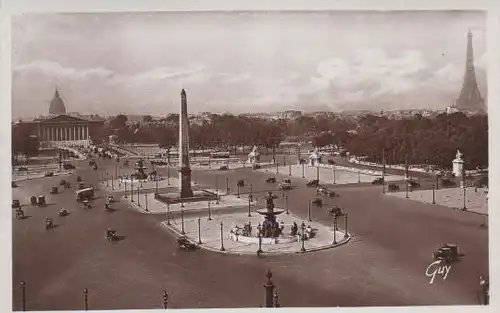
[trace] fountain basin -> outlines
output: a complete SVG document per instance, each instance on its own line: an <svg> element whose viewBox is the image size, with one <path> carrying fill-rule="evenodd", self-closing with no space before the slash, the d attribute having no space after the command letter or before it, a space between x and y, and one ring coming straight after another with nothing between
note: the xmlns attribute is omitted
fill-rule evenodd
<svg viewBox="0 0 500 313"><path fill-rule="evenodd" d="M284 236L286 237L281 237L269 238L261 237L261 244L264 245L268 245L285 243L289 243L298 242L299 240L299 236ZM232 233L230 233L230 239L234 240L234 241L242 243L257 244L259 243L259 238L254 236L247 236L239 235Z"/></svg>

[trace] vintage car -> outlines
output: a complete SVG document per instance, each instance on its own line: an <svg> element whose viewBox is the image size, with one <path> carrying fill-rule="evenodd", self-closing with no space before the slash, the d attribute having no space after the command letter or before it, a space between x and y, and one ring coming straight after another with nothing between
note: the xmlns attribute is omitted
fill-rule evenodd
<svg viewBox="0 0 500 313"><path fill-rule="evenodd" d="M89 160L89 166L91 166L91 167L96 165L96 161L92 159L93 160Z"/></svg>
<svg viewBox="0 0 500 313"><path fill-rule="evenodd" d="M331 197L337 197L340 195L334 191L328 189L324 187L321 187L317 189L317 193L323 195Z"/></svg>
<svg viewBox="0 0 500 313"><path fill-rule="evenodd" d="M373 185L380 185L384 183L384 178L381 177L374 179L372 182Z"/></svg>
<svg viewBox="0 0 500 313"><path fill-rule="evenodd" d="M254 170L261 169L261 166L258 164L253 164L252 169Z"/></svg>
<svg viewBox="0 0 500 313"><path fill-rule="evenodd" d="M337 217L345 215L345 214L340 207L336 206L328 210L328 214L332 216Z"/></svg>
<svg viewBox="0 0 500 313"><path fill-rule="evenodd" d="M75 169L75 166L73 164L69 163L64 163L63 166L64 169L67 170Z"/></svg>
<svg viewBox="0 0 500 313"><path fill-rule="evenodd" d="M319 180L315 179L314 180L308 181L306 184L307 187L317 187L319 184Z"/></svg>
<svg viewBox="0 0 500 313"><path fill-rule="evenodd" d="M318 198L317 198L313 200L312 203L314 205L318 207L320 207L324 204L323 203L322 199Z"/></svg>
<svg viewBox="0 0 500 313"><path fill-rule="evenodd" d="M66 182L66 180L62 179L61 181L60 179L59 185L61 186L65 186Z"/></svg>
<svg viewBox="0 0 500 313"><path fill-rule="evenodd" d="M455 181L451 179L447 178L442 178L441 181L441 185L444 187L453 187L457 185Z"/></svg>
<svg viewBox="0 0 500 313"><path fill-rule="evenodd" d="M83 181L81 177L82 176L77 176L77 179L76 180L78 183Z"/></svg>
<svg viewBox="0 0 500 313"><path fill-rule="evenodd" d="M88 188L86 188L76 191L76 201L78 202L82 202L86 200L92 200L94 196L94 188L92 187Z"/></svg>
<svg viewBox="0 0 500 313"><path fill-rule="evenodd" d="M284 181L280 182L278 186L278 189L281 190L288 190L292 189L292 187L291 183L286 181L285 179Z"/></svg>
<svg viewBox="0 0 500 313"><path fill-rule="evenodd" d="M11 187L13 188L17 188L18 186L18 184L16 182L12 181Z"/></svg>
<svg viewBox="0 0 500 313"><path fill-rule="evenodd" d="M333 160L330 159L326 162L330 165L334 165L337 163Z"/></svg>
<svg viewBox="0 0 500 313"><path fill-rule="evenodd" d="M59 216L63 217L69 215L68 211L66 209L62 208L61 208L59 212Z"/></svg>
<svg viewBox="0 0 500 313"><path fill-rule="evenodd" d="M37 205L41 207L42 206L46 206L46 200L44 195L40 195L39 197L38 195L37 201Z"/></svg>
<svg viewBox="0 0 500 313"><path fill-rule="evenodd" d="M117 240L119 236L118 235L117 231L112 229L107 229L106 232L105 237L109 242Z"/></svg>
<svg viewBox="0 0 500 313"><path fill-rule="evenodd" d="M393 184L395 183L390 183L388 186L388 190L391 191L396 191L400 190L400 189L399 185Z"/></svg>
<svg viewBox="0 0 500 313"><path fill-rule="evenodd" d="M46 218L45 226L46 230L48 230L54 228L54 224L52 218Z"/></svg>
<svg viewBox="0 0 500 313"><path fill-rule="evenodd" d="M245 185L245 183L243 179L239 179L241 180L238 180L237 185L239 187L244 187Z"/></svg>
<svg viewBox="0 0 500 313"><path fill-rule="evenodd" d="M22 208L18 207L16 210L16 219L24 219L25 217L24 212Z"/></svg>
<svg viewBox="0 0 500 313"><path fill-rule="evenodd" d="M53 186L51 189L50 193L53 194L57 194L58 192L58 187L57 186Z"/></svg>
<svg viewBox="0 0 500 313"><path fill-rule="evenodd" d="M12 208L17 208L21 207L20 202L18 199L14 199L13 201L12 199Z"/></svg>
<svg viewBox="0 0 500 313"><path fill-rule="evenodd" d="M420 187L420 183L414 180L411 180L411 179L407 181L408 185L408 187L413 188L418 188Z"/></svg>
<svg viewBox="0 0 500 313"><path fill-rule="evenodd" d="M274 177L269 177L266 179L266 183L276 183L276 178Z"/></svg>
<svg viewBox="0 0 500 313"><path fill-rule="evenodd" d="M48 172L46 173L45 173L44 177L53 177L54 175L54 173L52 172Z"/></svg>
<svg viewBox="0 0 500 313"><path fill-rule="evenodd" d="M440 260L444 262L452 262L457 260L464 254L459 253L458 248L458 246L454 244L444 244L435 251L433 253L433 258L436 260Z"/></svg>
<svg viewBox="0 0 500 313"><path fill-rule="evenodd" d="M222 171L227 171L229 169L227 165L224 165L218 168L220 169L217 170Z"/></svg>
<svg viewBox="0 0 500 313"><path fill-rule="evenodd" d="M28 171L28 167L21 166L23 167L18 167L17 171L18 170L20 172L24 171Z"/></svg>
<svg viewBox="0 0 500 313"><path fill-rule="evenodd" d="M197 245L189 241L186 236L182 236L177 239L178 246L179 248L180 249L188 251L192 251L197 249Z"/></svg>

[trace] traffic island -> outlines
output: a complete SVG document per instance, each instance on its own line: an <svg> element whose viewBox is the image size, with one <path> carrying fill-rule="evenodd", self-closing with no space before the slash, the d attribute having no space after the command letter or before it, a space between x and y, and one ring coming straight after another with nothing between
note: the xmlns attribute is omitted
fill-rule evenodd
<svg viewBox="0 0 500 313"><path fill-rule="evenodd" d="M248 217L248 212L238 212L225 214L221 212L212 215L210 219L206 216L200 217L177 216L161 223L164 227L177 236L185 236L190 242L197 244L199 248L217 252L241 255L270 255L303 253L317 251L337 247L350 241L352 235L344 230L336 229L334 238L333 226L329 227L316 222L310 222L292 214L280 214L280 223L283 227L282 235L275 238L259 238L257 234L258 225L264 220L256 211L252 211ZM314 237L301 241L301 235L304 230L306 234L308 228L315 232ZM238 230L249 224L253 227L251 231L244 236ZM294 224L299 227L295 235L291 235Z"/></svg>
<svg viewBox="0 0 500 313"><path fill-rule="evenodd" d="M466 189L458 187L456 188L446 188L435 190L420 190L391 192L387 192L386 195L402 198L407 198L410 200L433 204L476 213L486 215L488 214L487 199L486 188L476 188L470 187Z"/></svg>

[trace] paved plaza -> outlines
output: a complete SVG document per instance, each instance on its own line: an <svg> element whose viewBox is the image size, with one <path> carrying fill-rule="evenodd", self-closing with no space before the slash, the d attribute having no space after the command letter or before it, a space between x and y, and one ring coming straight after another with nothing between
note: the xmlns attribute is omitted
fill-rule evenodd
<svg viewBox="0 0 500 313"><path fill-rule="evenodd" d="M28 172L17 172L12 175L12 181L17 182L28 180L43 178L45 177L46 170L35 171L31 171L31 170ZM74 173L74 171L68 170L62 170L60 171L55 169L53 170L47 170L47 172L51 172L52 171L54 176L66 176L70 175Z"/></svg>
<svg viewBox="0 0 500 313"><path fill-rule="evenodd" d="M222 212L212 216L212 220L208 220L206 216L200 218L200 228L198 225L198 217L194 217L184 218L184 228L182 225L182 218L171 219L169 226L167 221L162 222L162 225L175 233L179 236L183 235L182 229L190 241L198 244L201 237L201 242L200 247L212 251L237 254L256 254L259 246L258 243L248 243L236 241L234 236L230 236L230 230L237 225L241 227L246 223L250 222L254 229L252 234L256 234L256 226L264 220L262 216L253 211L250 218L247 212L224 214ZM294 222L300 226L303 221L306 226L310 226L318 231L316 236L304 242L304 246L307 252L311 252L334 247L347 243L351 236L345 237L345 231L341 230L336 230L336 244L333 243L333 225L328 227L316 222L309 222L291 214L287 214L283 213L277 217L278 222L284 221L286 234L290 233L290 226ZM262 244L262 250L264 254L278 254L301 253L301 243L298 239L293 242L271 244ZM221 242L221 221L222 223L222 233L223 239ZM223 241L224 251L221 251L221 245Z"/></svg>
<svg viewBox="0 0 500 313"><path fill-rule="evenodd" d="M337 184L370 183L375 179L382 176L381 171L376 171L343 167L337 166L334 171L333 166L329 166L324 164L319 167L319 177L320 183L326 183L330 184L334 182ZM282 166L278 165L278 172L275 164L267 169L259 169L260 172L266 172L270 174L276 173L284 175L289 175L302 178L304 173L304 179L309 180L317 179L318 175L318 167L306 165L293 164L293 165ZM385 181L394 181L403 180L404 176L390 175L385 175Z"/></svg>
<svg viewBox="0 0 500 313"><path fill-rule="evenodd" d="M440 189L435 191L435 204L458 209L462 209L464 205L464 193L463 188L458 187L454 188L448 188ZM466 192L465 197L467 210L473 212L481 214L488 214L487 199L486 188L476 188L466 188ZM415 190L408 193L408 198L411 200L427 203L432 203L432 190ZM406 192L390 192L386 195L394 196L402 198L406 198Z"/></svg>
<svg viewBox="0 0 500 313"><path fill-rule="evenodd" d="M122 200L128 203L128 204L144 213L153 214L166 214L167 210L167 204L157 200L154 197L154 193L140 194L140 208L138 205L136 195L134 197L134 202L130 202L130 196L126 199L122 197ZM239 198L234 195L223 195L221 194L219 202L212 200L210 202L210 206L211 210L215 211L232 208L239 208L248 207L248 198L242 196ZM206 201L192 202L183 204L179 203L171 204L168 210L172 213L183 211L187 212L194 211L208 211L208 200ZM148 209L146 212L146 196L147 198ZM251 202L251 206L255 206L255 202ZM207 190L213 192L215 190Z"/></svg>

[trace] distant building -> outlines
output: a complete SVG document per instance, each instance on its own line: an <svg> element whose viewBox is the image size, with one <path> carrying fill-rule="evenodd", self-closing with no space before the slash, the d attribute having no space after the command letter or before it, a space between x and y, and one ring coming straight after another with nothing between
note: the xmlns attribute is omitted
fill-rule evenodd
<svg viewBox="0 0 500 313"><path fill-rule="evenodd" d="M79 145L89 145L90 141L90 134L94 129L103 125L104 120L91 117L77 116L73 116L66 114L66 110L64 102L60 96L58 90L56 90L53 98L50 103L48 116L41 116L29 121L17 121L12 127L25 127L30 129L32 133L36 135L41 143L47 145L56 144Z"/></svg>
<svg viewBox="0 0 500 313"><path fill-rule="evenodd" d="M278 114L278 118L283 119L295 119L302 116L302 111L294 110L286 110L288 111L280 112Z"/></svg>

